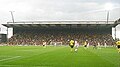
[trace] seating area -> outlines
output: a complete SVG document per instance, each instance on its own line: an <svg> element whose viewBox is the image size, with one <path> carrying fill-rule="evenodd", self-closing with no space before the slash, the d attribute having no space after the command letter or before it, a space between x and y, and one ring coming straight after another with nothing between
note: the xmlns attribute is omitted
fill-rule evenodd
<svg viewBox="0 0 120 67"><path fill-rule="evenodd" d="M111 34L108 32L95 31L91 30L83 31L85 30L73 29L42 29L40 30L28 30L18 31L10 38L9 39L9 45L42 45L43 41L47 42L47 45L51 45L52 42L62 42L62 45L67 45L69 44L69 40L73 39L78 41L81 46L85 41L89 42L90 45L92 45L100 43L102 45L104 45L105 42L107 45L114 45L114 41Z"/></svg>

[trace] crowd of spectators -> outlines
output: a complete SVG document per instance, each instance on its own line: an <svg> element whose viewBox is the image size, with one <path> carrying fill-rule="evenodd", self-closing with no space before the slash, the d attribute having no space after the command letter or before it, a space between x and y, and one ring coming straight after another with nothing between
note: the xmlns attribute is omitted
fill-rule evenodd
<svg viewBox="0 0 120 67"><path fill-rule="evenodd" d="M72 39L77 40L81 46L85 41L89 42L90 45L92 45L100 43L102 45L104 45L106 43L108 45L114 45L114 41L111 34L107 32L94 32L96 31L86 32L78 30L33 30L31 31L21 31L16 33L10 38L9 39L8 44L11 45L42 45L43 41L48 43L46 44L49 45L53 42L62 42L63 45L68 45L68 44L71 38Z"/></svg>

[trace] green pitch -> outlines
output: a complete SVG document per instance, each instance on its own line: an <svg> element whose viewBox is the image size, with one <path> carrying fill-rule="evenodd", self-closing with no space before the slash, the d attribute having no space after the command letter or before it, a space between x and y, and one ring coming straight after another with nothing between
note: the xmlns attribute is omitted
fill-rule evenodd
<svg viewBox="0 0 120 67"><path fill-rule="evenodd" d="M58 47L51 46L47 46L47 48L43 48L42 46L0 46L0 67L120 67L120 54L118 54L116 48L114 47L110 47L106 48L98 49L97 50L92 48L93 47L86 49L82 48L84 47L79 47L77 54L76 52L70 52L70 47L68 46L56 46Z"/></svg>

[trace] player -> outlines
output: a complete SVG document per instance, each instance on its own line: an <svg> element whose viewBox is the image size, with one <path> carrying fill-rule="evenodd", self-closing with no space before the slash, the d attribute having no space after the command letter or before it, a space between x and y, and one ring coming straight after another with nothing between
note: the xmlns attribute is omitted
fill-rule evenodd
<svg viewBox="0 0 120 67"><path fill-rule="evenodd" d="M88 48L87 47L87 40L85 41L83 47L84 45L84 49Z"/></svg>
<svg viewBox="0 0 120 67"><path fill-rule="evenodd" d="M97 49L97 43L95 41L93 44L93 49Z"/></svg>
<svg viewBox="0 0 120 67"><path fill-rule="evenodd" d="M104 41L104 42L104 46L106 49L107 45L106 41Z"/></svg>
<svg viewBox="0 0 120 67"><path fill-rule="evenodd" d="M74 39L70 40L69 46L71 47L71 53L73 50L74 44L74 40L72 40Z"/></svg>
<svg viewBox="0 0 120 67"><path fill-rule="evenodd" d="M55 46L58 44L55 42L54 45Z"/></svg>
<svg viewBox="0 0 120 67"><path fill-rule="evenodd" d="M44 41L43 42L43 47L46 48L47 43Z"/></svg>
<svg viewBox="0 0 120 67"><path fill-rule="evenodd" d="M98 49L101 49L100 42L98 42Z"/></svg>
<svg viewBox="0 0 120 67"><path fill-rule="evenodd" d="M90 43L88 41L87 46L88 49L90 44Z"/></svg>
<svg viewBox="0 0 120 67"><path fill-rule="evenodd" d="M79 51L78 50L79 44L76 40L75 42L75 52Z"/></svg>
<svg viewBox="0 0 120 67"><path fill-rule="evenodd" d="M118 52L119 54L120 52L120 40L119 40L115 43L117 44Z"/></svg>
<svg viewBox="0 0 120 67"><path fill-rule="evenodd" d="M93 46L93 49L97 49L97 45L95 43Z"/></svg>

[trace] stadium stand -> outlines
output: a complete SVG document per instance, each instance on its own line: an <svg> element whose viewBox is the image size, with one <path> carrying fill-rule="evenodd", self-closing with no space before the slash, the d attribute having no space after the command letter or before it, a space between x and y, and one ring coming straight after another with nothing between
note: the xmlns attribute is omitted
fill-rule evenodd
<svg viewBox="0 0 120 67"><path fill-rule="evenodd" d="M98 42L102 45L104 45L105 42L107 45L114 45L114 39L112 37L112 27L115 27L117 24L113 21L109 21L109 23L106 23L106 21L40 21L38 22L16 22L14 23L10 22L7 24L3 24L4 26L9 27L13 27L14 31L14 35L8 40L9 45L42 45L43 41L46 41L48 46L49 45L50 45L54 43L59 43L64 45L68 45L69 40L72 39L77 40L81 45L85 42L83 41L88 41L90 45L98 44Z"/></svg>

